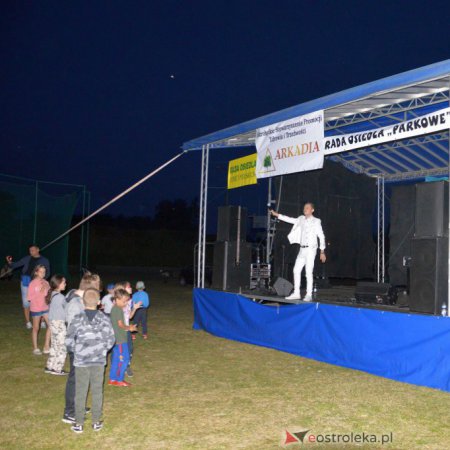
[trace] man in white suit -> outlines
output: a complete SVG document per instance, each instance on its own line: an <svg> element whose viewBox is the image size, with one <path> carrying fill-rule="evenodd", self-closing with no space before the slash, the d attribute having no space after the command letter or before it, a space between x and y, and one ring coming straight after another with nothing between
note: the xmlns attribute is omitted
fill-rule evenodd
<svg viewBox="0 0 450 450"><path fill-rule="evenodd" d="M300 292L301 274L305 266L306 278L307 282L306 295L302 301L312 301L313 279L313 269L319 241L320 255L320 261L324 264L326 260L325 249L325 238L321 224L321 220L313 216L314 210L314 204L309 202L304 205L303 211L304 215L302 215L297 218L292 218L278 213L272 210L270 211L272 215L282 221L293 224L292 229L287 238L291 244L300 244L300 250L295 263L293 271L294 279L294 290L292 294L285 298L289 300L296 300L301 298Z"/></svg>

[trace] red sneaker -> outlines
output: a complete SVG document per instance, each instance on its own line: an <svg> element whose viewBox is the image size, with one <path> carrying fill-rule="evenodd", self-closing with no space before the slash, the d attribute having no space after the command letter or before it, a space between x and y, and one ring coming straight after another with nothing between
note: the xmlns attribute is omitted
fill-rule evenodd
<svg viewBox="0 0 450 450"><path fill-rule="evenodd" d="M115 386L124 387L130 387L131 385L132 384L125 381L117 381L116 383L115 381Z"/></svg>
<svg viewBox="0 0 450 450"><path fill-rule="evenodd" d="M145 334L141 336L144 338L142 339L147 340L148 338L149 337Z"/></svg>
<svg viewBox="0 0 450 450"><path fill-rule="evenodd" d="M108 385L111 385L116 386L118 382L115 380L109 380L108 383Z"/></svg>

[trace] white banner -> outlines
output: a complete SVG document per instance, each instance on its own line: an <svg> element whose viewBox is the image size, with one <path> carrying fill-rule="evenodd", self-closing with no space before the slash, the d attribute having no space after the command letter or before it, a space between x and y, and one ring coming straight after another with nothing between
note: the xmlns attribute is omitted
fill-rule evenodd
<svg viewBox="0 0 450 450"><path fill-rule="evenodd" d="M417 118L385 127L366 131L324 138L323 143L323 150L325 155L328 155L384 143L391 141L404 139L436 132L450 128L450 108L445 108Z"/></svg>
<svg viewBox="0 0 450 450"><path fill-rule="evenodd" d="M323 168L324 155L322 149L322 143L324 136L323 110L316 112L265 127L257 130L255 143L257 150L257 159L256 172L257 178L263 178Z"/></svg>

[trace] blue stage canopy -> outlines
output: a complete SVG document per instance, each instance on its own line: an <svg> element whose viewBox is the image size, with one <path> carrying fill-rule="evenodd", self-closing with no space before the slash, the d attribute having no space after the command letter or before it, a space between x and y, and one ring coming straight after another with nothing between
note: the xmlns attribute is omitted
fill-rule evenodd
<svg viewBox="0 0 450 450"><path fill-rule="evenodd" d="M358 131L374 129L411 119L449 106L450 59L434 64L399 74L349 89L276 112L185 142L183 146L183 150L198 150L207 145L211 148L222 148L254 146L255 132L259 128L319 110L324 110L325 122L325 135L329 136ZM441 132L328 156L332 160L339 162L352 171L374 177L384 177L387 182L392 181L421 179L428 176L440 176L448 174L449 146L449 131Z"/></svg>

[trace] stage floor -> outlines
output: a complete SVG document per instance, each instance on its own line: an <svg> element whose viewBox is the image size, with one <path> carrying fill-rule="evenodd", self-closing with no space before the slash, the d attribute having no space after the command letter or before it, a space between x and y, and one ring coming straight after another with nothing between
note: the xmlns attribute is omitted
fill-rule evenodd
<svg viewBox="0 0 450 450"><path fill-rule="evenodd" d="M401 295L399 296L399 300L396 305L373 304L357 303L355 297L355 286L350 286L346 285L342 286L337 285L329 288L321 288L311 303L317 303L334 304L342 306L354 307L388 311L407 313L412 313ZM306 304L311 302L304 302L300 300L287 300L286 298L275 295L267 295L253 291L244 291L239 293L245 297L253 300L259 303L275 306L285 304ZM306 295L302 292L302 296Z"/></svg>

